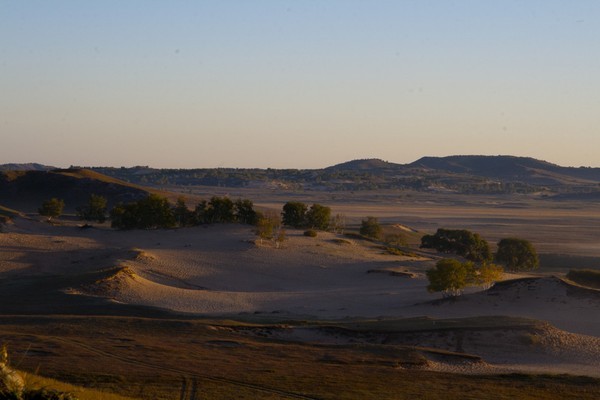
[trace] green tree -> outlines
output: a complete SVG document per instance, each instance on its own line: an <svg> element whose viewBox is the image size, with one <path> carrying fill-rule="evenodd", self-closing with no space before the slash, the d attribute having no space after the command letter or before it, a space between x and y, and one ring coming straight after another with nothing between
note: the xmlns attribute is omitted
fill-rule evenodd
<svg viewBox="0 0 600 400"><path fill-rule="evenodd" d="M240 223L252 225L256 224L258 220L258 213L254 210L253 201L246 199L238 199L234 204L234 209L235 219Z"/></svg>
<svg viewBox="0 0 600 400"><path fill-rule="evenodd" d="M229 223L235 221L234 206L234 202L227 197L223 197L213 196L208 203L205 213L205 221L209 223Z"/></svg>
<svg viewBox="0 0 600 400"><path fill-rule="evenodd" d="M430 292L443 292L444 297L452 297L460 295L464 287L468 285L473 275L473 264L470 262L463 263L454 259L442 259L437 262L435 267L426 271L429 282L427 289Z"/></svg>
<svg viewBox="0 0 600 400"><path fill-rule="evenodd" d="M308 210L307 205L301 202L287 202L283 207L282 218L283 224L287 226L291 226L295 228L300 228L306 226L306 214Z"/></svg>
<svg viewBox="0 0 600 400"><path fill-rule="evenodd" d="M485 263L475 270L474 278L473 280L475 285L481 286L485 289L489 289L493 284L501 279L504 271L502 267L498 265L490 263Z"/></svg>
<svg viewBox="0 0 600 400"><path fill-rule="evenodd" d="M314 229L324 230L328 229L331 217L331 210L329 207L314 203L306 213L306 225Z"/></svg>
<svg viewBox="0 0 600 400"><path fill-rule="evenodd" d="M498 242L498 249L495 257L497 262L503 265L510 271L530 270L538 268L539 264L539 261L537 253L533 245L528 241L524 239L514 238L504 238Z"/></svg>
<svg viewBox="0 0 600 400"><path fill-rule="evenodd" d="M276 237L281 229L281 219L279 215L275 212L268 212L263 215L261 214L257 215L256 231L255 231L262 245L262 240L270 240Z"/></svg>
<svg viewBox="0 0 600 400"><path fill-rule="evenodd" d="M193 216L193 212L192 212L187 208L185 197L181 196L177 198L176 203L173 209L173 214L178 226L183 227L193 225L194 220Z"/></svg>
<svg viewBox="0 0 600 400"><path fill-rule="evenodd" d="M382 228L377 218L376 217L368 216L366 219L361 221L360 234L371 238L378 239L381 237L382 232Z"/></svg>
<svg viewBox="0 0 600 400"><path fill-rule="evenodd" d="M89 198L87 206L80 207L77 209L77 213L80 219L88 221L96 221L102 223L106 221L107 215L107 199L104 197L99 195L91 194Z"/></svg>
<svg viewBox="0 0 600 400"><path fill-rule="evenodd" d="M454 230L441 228L433 235L424 235L421 240L421 248L432 248L440 252L457 254L469 260L477 262L484 262L492 260L492 254L488 242L481 238L477 233L473 233L467 230Z"/></svg>
<svg viewBox="0 0 600 400"><path fill-rule="evenodd" d="M62 213L64 208L65 202L61 199L53 198L43 202L41 207L38 210L40 215L48 217L49 220L55 217L59 217Z"/></svg>

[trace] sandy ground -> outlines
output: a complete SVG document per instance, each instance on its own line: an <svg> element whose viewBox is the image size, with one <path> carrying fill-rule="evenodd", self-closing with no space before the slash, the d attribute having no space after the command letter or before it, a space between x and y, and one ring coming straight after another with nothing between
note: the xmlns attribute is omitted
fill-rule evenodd
<svg viewBox="0 0 600 400"><path fill-rule="evenodd" d="M575 288L554 277L527 279L501 284L486 292L468 294L455 301L438 301L441 295L428 293L423 272L434 264L431 259L387 255L373 243L322 232L317 238L304 237L300 231L288 231L288 239L279 250L270 243L257 243L251 227L227 225L156 231L114 231L104 227L81 229L74 224L54 226L41 222L19 219L15 223L5 226L0 236L0 279L17 280L26 276L63 275L102 270L111 271L93 284L74 285L60 289L72 295L74 301L80 296L100 296L121 303L152 306L183 313L207 315L271 314L281 316L332 319L351 317L402 317L425 316L445 318L491 315L521 316L547 321L559 328L541 336L539 343L547 343L542 354L535 351L505 359L500 358L503 350L494 353L479 344L462 350L483 354L496 368L549 371L583 373L600 375L600 292ZM388 271L411 271L414 277L395 274ZM442 363L433 369L449 369ZM483 371L481 364L476 370ZM368 273L375 270L383 273Z"/></svg>

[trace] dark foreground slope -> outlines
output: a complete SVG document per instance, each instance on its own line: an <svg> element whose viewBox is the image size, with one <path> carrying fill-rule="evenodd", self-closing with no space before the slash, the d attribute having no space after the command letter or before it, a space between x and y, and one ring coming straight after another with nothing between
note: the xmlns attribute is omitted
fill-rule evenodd
<svg viewBox="0 0 600 400"><path fill-rule="evenodd" d="M74 211L76 207L86 204L91 193L106 197L109 201L109 206L121 202L126 202L136 200L148 194L146 189L86 169L68 169L66 170L36 171L14 171L0 172L0 204L13 209L25 212L35 212L40 206L42 202L54 197L65 200L65 210Z"/></svg>

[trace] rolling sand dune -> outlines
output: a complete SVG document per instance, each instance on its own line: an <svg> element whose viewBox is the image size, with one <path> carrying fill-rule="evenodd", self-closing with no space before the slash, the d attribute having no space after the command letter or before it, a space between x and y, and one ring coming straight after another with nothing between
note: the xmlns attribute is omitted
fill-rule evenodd
<svg viewBox="0 0 600 400"><path fill-rule="evenodd" d="M293 318L342 319L349 317L385 317L401 318L419 316L450 318L498 315L526 317L551 323L562 330L546 325L537 331L525 333L508 329L492 331L478 330L465 331L460 340L450 335L423 334L413 337L385 338L390 343L425 346L481 355L488 364L461 366L431 360L431 369L472 372L527 370L597 374L600 347L600 292L575 286L555 277L524 278L502 282L487 291L467 294L457 299L440 299L439 294L429 294L423 272L434 264L432 259L389 255L374 243L321 232L317 238L304 237L301 231L288 231L288 240L277 250L270 242L258 243L251 228L238 225L205 226L186 229L154 231L115 231L104 228L82 229L74 225L56 226L18 218L15 223L5 227L0 237L0 284L15 285L22 279L69 276L69 280L53 280L68 303L91 297L105 302L154 307L186 314L221 316L264 314ZM29 301L30 312L44 314L46 304ZM318 334L313 340L326 340Z"/></svg>
<svg viewBox="0 0 600 400"><path fill-rule="evenodd" d="M416 305L408 311L411 315L427 315L441 317L462 317L482 315L507 315L533 318L547 321L562 329L578 333L592 335L600 337L600 291L576 286L568 283L556 277L546 277L542 278L526 278L498 283L488 291L465 295L455 299L445 299Z"/></svg>

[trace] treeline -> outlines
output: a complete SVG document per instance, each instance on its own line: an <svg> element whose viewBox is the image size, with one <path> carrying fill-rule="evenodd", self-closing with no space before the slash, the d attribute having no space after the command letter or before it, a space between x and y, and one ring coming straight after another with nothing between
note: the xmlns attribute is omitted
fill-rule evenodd
<svg viewBox="0 0 600 400"><path fill-rule="evenodd" d="M259 182L266 184L274 182L288 188L312 190L342 191L357 190L406 190L427 191L439 189L451 190L463 193L472 193L491 194L530 193L542 190L540 186L517 182L499 182L479 177L457 175L411 168L404 168L397 170L345 170L327 169L309 170L287 169L245 169L225 168L203 169L156 169L140 166L128 168L90 167L94 171L129 182L142 185L163 186L168 185L191 186L242 187Z"/></svg>
<svg viewBox="0 0 600 400"><path fill-rule="evenodd" d="M183 197L179 198L173 207L166 198L152 194L145 198L128 204L119 204L110 211L111 227L118 229L150 229L184 227L195 226L203 224L224 223L241 223L254 225L258 222L259 214L254 208L252 201L245 199L232 200L227 197L214 196L209 200L198 203L192 211L188 208Z"/></svg>
<svg viewBox="0 0 600 400"><path fill-rule="evenodd" d="M280 213L268 213L264 214L256 210L252 201L248 199L241 199L233 200L226 196L222 197L214 196L208 200L202 200L192 209L188 208L184 197L179 197L173 206L166 198L152 193L145 198L125 204L118 204L109 211L107 207L107 199L92 193L87 204L76 208L80 219L87 221L96 221L102 223L110 218L112 228L125 230L134 229L154 229L184 227L190 227L204 224L227 223L236 223L265 226L265 221L274 226L283 225L295 228L305 228L319 230L331 230L341 232L345 226L345 217L339 214L332 217L330 207L315 203L310 206L301 202L287 202ZM50 219L61 215L64 208L64 200L53 198L43 203L39 210L40 215L46 216Z"/></svg>

